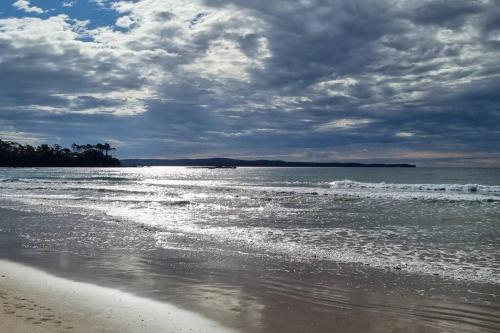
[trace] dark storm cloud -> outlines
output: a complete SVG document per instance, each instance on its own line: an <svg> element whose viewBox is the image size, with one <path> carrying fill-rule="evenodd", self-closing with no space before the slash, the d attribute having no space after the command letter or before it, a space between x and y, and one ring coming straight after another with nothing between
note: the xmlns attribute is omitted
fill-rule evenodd
<svg viewBox="0 0 500 333"><path fill-rule="evenodd" d="M499 161L494 149L500 142L500 2L496 0L349 0L265 1L219 0L194 1L182 6L176 1L143 0L135 2L102 1L131 26L88 28L91 24L62 16L37 19L0 20L0 125L64 141L109 139L116 141L123 156L194 156L207 155L260 156L283 155L293 158L328 159L357 158L348 151L364 154L362 158L414 161L455 157L469 161L471 156L481 156L481 161L489 165L488 156Z"/></svg>

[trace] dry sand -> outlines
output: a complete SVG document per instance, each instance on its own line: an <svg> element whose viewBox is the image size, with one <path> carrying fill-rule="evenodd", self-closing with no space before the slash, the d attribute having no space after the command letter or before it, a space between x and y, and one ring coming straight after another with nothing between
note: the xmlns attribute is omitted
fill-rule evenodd
<svg viewBox="0 0 500 333"><path fill-rule="evenodd" d="M0 260L0 332L22 333L29 332L222 332L233 332L217 323L192 312L186 311L172 305L134 296L117 290L95 286L90 284L71 281L53 276L39 270L11 262Z"/></svg>

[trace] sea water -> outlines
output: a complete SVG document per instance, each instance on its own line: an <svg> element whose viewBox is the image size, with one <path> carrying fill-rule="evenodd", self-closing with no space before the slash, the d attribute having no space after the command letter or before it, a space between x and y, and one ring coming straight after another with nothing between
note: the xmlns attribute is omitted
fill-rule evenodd
<svg viewBox="0 0 500 333"><path fill-rule="evenodd" d="M67 251L78 248L97 249L101 247L156 249L179 249L187 251L219 252L286 258L294 262L307 261L315 258L336 263L361 264L384 270L398 269L416 275L438 275L451 280L500 284L500 170L485 169L391 168L266 168L208 169L172 167L102 169L80 168L0 169L0 207L49 215L79 214L87 217L69 228L59 225L42 225L37 229L19 229L19 237L35 248L55 248L63 242ZM138 230L147 230L150 236L146 243L136 236L119 230L136 224ZM94 220L107 224L106 233L100 231Z"/></svg>

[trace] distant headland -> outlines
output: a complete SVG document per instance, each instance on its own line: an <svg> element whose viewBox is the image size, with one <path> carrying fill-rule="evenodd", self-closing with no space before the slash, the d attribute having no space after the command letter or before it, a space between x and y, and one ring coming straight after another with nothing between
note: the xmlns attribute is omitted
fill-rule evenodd
<svg viewBox="0 0 500 333"><path fill-rule="evenodd" d="M328 162L293 162L277 160L245 160L225 158L191 159L129 159L119 160L111 156L110 152L116 150L107 143L87 144L82 145L72 144L70 149L56 144L51 146L47 144L42 144L38 146L25 145L11 141L4 141L0 139L0 167L115 167L122 166L126 167L149 166L177 166L211 168L259 167L380 167L413 168L417 166L410 164L350 163Z"/></svg>
<svg viewBox="0 0 500 333"><path fill-rule="evenodd" d="M244 160L224 158L211 158L209 159L126 159L121 161L123 166L128 166L132 167L141 166L176 166L199 167L213 167L218 168L241 167L390 167L413 168L417 166L408 164L374 164L352 163L333 163L311 162L291 162L276 160Z"/></svg>
<svg viewBox="0 0 500 333"><path fill-rule="evenodd" d="M94 145L88 144L83 145L73 144L71 149L62 147L56 144L51 146L46 144L42 144L38 146L24 145L16 142L0 140L0 167L114 167L122 165L119 160L112 157L109 153L115 149L107 143L102 144L100 143Z"/></svg>

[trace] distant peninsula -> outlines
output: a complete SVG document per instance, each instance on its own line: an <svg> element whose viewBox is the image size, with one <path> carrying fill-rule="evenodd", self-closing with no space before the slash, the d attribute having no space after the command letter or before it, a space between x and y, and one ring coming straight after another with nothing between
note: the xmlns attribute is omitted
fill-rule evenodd
<svg viewBox="0 0 500 333"><path fill-rule="evenodd" d="M11 141L4 141L0 139L0 167L116 167L121 165L120 161L110 155L110 151L116 150L107 143L102 144L100 143L94 145L90 144L81 145L73 144L70 149L62 147L56 144L51 146L46 144L42 144L38 146L25 145Z"/></svg>
<svg viewBox="0 0 500 333"><path fill-rule="evenodd" d="M198 167L214 167L218 168L239 167L389 167L412 168L416 167L415 165L407 164L374 164L352 163L338 163L316 162L291 162L276 160L244 160L224 158L212 158L208 159L125 159L121 161L123 166L135 167L140 166L175 166Z"/></svg>

